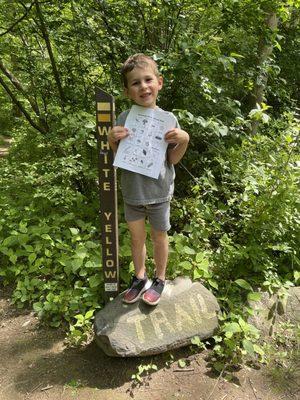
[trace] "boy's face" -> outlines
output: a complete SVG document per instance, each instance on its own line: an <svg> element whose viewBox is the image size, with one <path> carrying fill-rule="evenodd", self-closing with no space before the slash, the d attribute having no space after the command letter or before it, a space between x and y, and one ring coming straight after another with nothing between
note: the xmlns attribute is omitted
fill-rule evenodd
<svg viewBox="0 0 300 400"><path fill-rule="evenodd" d="M163 83L162 77L157 77L154 72L150 65L145 67L136 67L131 71L127 75L127 88L125 88L125 95L138 105L149 108L156 108L156 102L159 90L161 90Z"/></svg>

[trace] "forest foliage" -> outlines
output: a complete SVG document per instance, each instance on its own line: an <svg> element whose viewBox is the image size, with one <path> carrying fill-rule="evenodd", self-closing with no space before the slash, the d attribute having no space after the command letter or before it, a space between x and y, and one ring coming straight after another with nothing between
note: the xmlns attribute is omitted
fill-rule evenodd
<svg viewBox="0 0 300 400"><path fill-rule="evenodd" d="M299 174L300 2L296 0L217 0L64 0L40 1L0 0L0 134L13 137L13 144L8 157L0 161L0 263L1 284L13 285L13 299L18 308L30 304L40 317L54 327L69 327L71 340L79 342L86 338L95 312L103 303L103 288L96 149L94 89L96 85L114 95L118 113L130 105L123 94L119 71L126 56L142 51L154 57L164 77L164 86L158 102L163 108L174 112L191 137L189 149L181 165L177 166L176 195L173 201L168 279L183 274L200 281L214 292L222 307L221 328L215 339L216 367L222 368L225 362L238 363L244 355L264 358L257 331L246 321L253 311L246 301L259 299L261 289L277 294L283 299L288 287L299 283ZM120 200L120 256L122 287L126 287L132 271L128 233L122 217L122 205ZM147 267L153 268L151 252Z"/></svg>

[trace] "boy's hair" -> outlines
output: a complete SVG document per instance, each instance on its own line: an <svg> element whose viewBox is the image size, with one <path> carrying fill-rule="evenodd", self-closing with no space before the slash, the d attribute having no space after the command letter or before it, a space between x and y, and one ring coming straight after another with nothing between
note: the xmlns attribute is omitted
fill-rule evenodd
<svg viewBox="0 0 300 400"><path fill-rule="evenodd" d="M160 75L159 73L157 64L151 57L146 55L142 53L138 53L129 57L124 63L121 69L121 74L123 81L124 87L128 88L127 87L128 84L127 79L127 74L137 67L141 68L150 66L153 70L156 76L159 77Z"/></svg>

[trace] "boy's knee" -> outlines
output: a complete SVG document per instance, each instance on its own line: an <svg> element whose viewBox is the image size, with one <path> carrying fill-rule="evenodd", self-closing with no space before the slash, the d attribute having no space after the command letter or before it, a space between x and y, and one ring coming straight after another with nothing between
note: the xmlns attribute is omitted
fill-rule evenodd
<svg viewBox="0 0 300 400"><path fill-rule="evenodd" d="M144 233L134 234L136 233L131 232L131 244L135 246L143 245L145 243L146 239L146 232Z"/></svg>
<svg viewBox="0 0 300 400"><path fill-rule="evenodd" d="M168 239L167 231L159 231L152 228L151 231L151 238L154 243L164 241Z"/></svg>

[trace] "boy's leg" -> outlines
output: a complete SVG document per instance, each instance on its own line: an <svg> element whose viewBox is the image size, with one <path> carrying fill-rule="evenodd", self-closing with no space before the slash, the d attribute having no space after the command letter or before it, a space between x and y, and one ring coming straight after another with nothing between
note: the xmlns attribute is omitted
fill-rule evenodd
<svg viewBox="0 0 300 400"><path fill-rule="evenodd" d="M150 305L157 305L159 301L165 285L165 278L168 256L168 236L166 231L158 231L151 227L151 234L153 245L154 255L154 259L156 270L155 278L153 280L151 287L144 293L142 298L144 302Z"/></svg>
<svg viewBox="0 0 300 400"><path fill-rule="evenodd" d="M131 284L129 288L125 293L123 299L124 302L129 304L134 303L138 300L144 291L149 287L150 283L146 275L145 270L146 247L145 244L146 237L145 224L145 219L141 219L136 221L127 221L130 232L131 238L131 243L132 257L135 269L135 275L132 280Z"/></svg>
<svg viewBox="0 0 300 400"><path fill-rule="evenodd" d="M164 281L165 279L166 270L168 258L169 247L169 243L168 236L166 231L158 231L151 227L151 235L153 246L153 251L154 259L156 270L156 277Z"/></svg>
<svg viewBox="0 0 300 400"><path fill-rule="evenodd" d="M145 274L145 268L146 248L145 243L146 239L145 220L141 219L136 221L127 221L131 237L131 246L132 258L135 270L135 274L138 279L143 279Z"/></svg>
<svg viewBox="0 0 300 400"><path fill-rule="evenodd" d="M156 305L159 301L165 285L165 279L169 248L169 244L167 232L170 227L170 202L166 202L164 203L154 204L147 207L147 212L151 227L151 235L154 253L154 259L156 270L156 275L151 286L143 295L143 301L150 305Z"/></svg>

